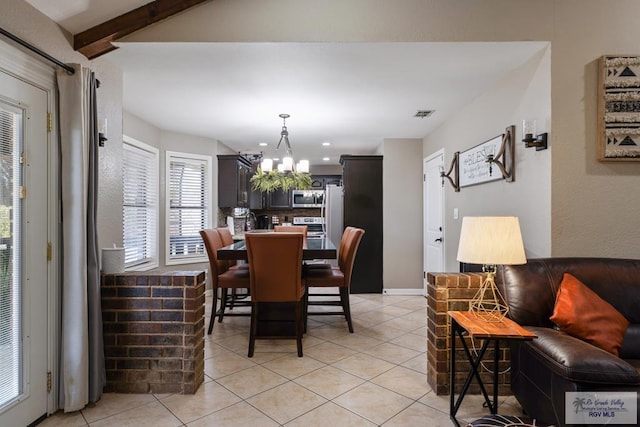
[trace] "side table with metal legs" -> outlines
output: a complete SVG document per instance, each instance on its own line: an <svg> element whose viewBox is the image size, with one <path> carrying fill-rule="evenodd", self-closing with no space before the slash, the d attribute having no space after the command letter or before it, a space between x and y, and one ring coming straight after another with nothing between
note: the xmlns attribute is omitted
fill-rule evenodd
<svg viewBox="0 0 640 427"><path fill-rule="evenodd" d="M506 317L498 322L487 322L476 317L473 313L464 311L448 311L451 320L450 349L450 418L456 426L461 426L455 417L474 377L477 381L486 404L492 414L496 414L498 406L498 379L500 340L530 340L538 337L534 334L528 331ZM464 350L471 369L456 400L455 396L456 335L460 338ZM480 375L479 368L486 351L492 341L494 345L493 372L493 400L490 399ZM465 335L484 341L476 357L471 351L465 340Z"/></svg>

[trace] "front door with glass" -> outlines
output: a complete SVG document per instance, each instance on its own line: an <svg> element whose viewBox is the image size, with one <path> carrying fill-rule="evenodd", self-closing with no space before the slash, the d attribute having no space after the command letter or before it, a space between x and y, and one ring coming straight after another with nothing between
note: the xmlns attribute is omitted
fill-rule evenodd
<svg viewBox="0 0 640 427"><path fill-rule="evenodd" d="M47 208L48 187L47 182L48 165L47 116L48 93L5 72L0 67L0 425L12 426L27 425L47 413L48 322L47 241L48 231Z"/></svg>

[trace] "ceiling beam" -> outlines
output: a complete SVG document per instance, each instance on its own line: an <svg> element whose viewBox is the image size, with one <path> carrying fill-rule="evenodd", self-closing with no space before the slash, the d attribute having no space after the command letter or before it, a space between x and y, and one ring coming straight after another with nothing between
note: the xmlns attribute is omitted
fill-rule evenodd
<svg viewBox="0 0 640 427"><path fill-rule="evenodd" d="M74 49L90 59L103 55L117 48L111 42L130 34L208 0L156 0L82 32L74 35Z"/></svg>

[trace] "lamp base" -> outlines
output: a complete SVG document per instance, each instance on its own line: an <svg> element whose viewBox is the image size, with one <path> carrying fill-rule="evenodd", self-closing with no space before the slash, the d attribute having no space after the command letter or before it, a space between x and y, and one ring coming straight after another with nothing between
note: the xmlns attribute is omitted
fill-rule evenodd
<svg viewBox="0 0 640 427"><path fill-rule="evenodd" d="M474 296L470 303L469 311L473 313L477 319L487 322L501 322L508 313L509 308L503 304L503 300L494 282L495 268L493 271L489 271L480 288Z"/></svg>

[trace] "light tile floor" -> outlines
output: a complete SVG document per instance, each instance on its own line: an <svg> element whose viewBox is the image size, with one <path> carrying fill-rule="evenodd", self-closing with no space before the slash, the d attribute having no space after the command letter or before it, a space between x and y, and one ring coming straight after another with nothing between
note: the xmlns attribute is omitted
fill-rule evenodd
<svg viewBox="0 0 640 427"><path fill-rule="evenodd" d="M427 310L425 298L420 296L396 296L361 294L350 297L355 333L350 335L343 316L309 316L308 332L303 341L304 357L297 358L294 340L257 340L254 358L247 358L249 317L226 317L223 323L214 325L214 333L205 340L205 381L194 395L138 395L107 393L96 403L78 412L67 414L58 413L44 421L40 426L131 426L139 427L190 426L310 427L317 426L451 426L448 396L436 396L427 382L426 329ZM487 413L480 396L468 395L457 414L460 423L478 418ZM514 397L502 397L500 401L499 413L521 415L521 410ZM207 326L211 302L210 297L207 301Z"/></svg>

